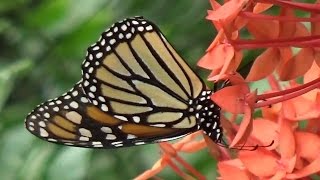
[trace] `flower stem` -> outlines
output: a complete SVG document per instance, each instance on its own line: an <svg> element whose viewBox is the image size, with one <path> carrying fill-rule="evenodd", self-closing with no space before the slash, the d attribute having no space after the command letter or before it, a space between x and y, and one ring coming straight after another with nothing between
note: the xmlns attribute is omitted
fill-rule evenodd
<svg viewBox="0 0 320 180"><path fill-rule="evenodd" d="M184 160L179 156L175 156L175 159L182 165L190 172L197 178L195 179L203 180L207 179L199 172Z"/></svg>
<svg viewBox="0 0 320 180"><path fill-rule="evenodd" d="M270 93L259 95L258 95L257 99L260 100L264 100L275 97L276 96L280 96L284 94L288 94L298 91L302 90L310 86L314 86L312 85L320 83L320 78L318 78L314 80L309 82L293 88L288 89L281 91Z"/></svg>
<svg viewBox="0 0 320 180"><path fill-rule="evenodd" d="M298 9L310 12L319 13L320 13L320 4L315 4L305 3L295 2L280 0L257 0L256 2L266 3L271 4L278 5L282 7Z"/></svg>
<svg viewBox="0 0 320 180"><path fill-rule="evenodd" d="M263 100L265 101L258 102L255 104L255 108L257 108L267 106L281 102L297 97L308 92L317 88L320 88L320 78L317 79L303 85L293 88L277 92L260 95L257 98L257 100ZM275 96L281 96L283 97L275 98L274 98ZM266 100L266 99L270 99L268 98L273 98L275 99Z"/></svg>
<svg viewBox="0 0 320 180"><path fill-rule="evenodd" d="M186 177L186 174L175 164L174 163L169 156L168 158L167 156L166 161L167 163L173 170L174 171L181 177L183 178Z"/></svg>
<svg viewBox="0 0 320 180"><path fill-rule="evenodd" d="M256 49L261 48L280 47L297 47L301 48L310 47L320 47L320 35L315 35L313 36L298 37L292 38L280 39L260 40L229 40L230 42L235 48L240 49Z"/></svg>
<svg viewBox="0 0 320 180"><path fill-rule="evenodd" d="M258 14L250 12L241 12L240 11L239 16L250 19L261 20L272 20L283 21L300 22L320 22L320 17L312 17L302 18L298 17L284 16L273 16L262 14Z"/></svg>

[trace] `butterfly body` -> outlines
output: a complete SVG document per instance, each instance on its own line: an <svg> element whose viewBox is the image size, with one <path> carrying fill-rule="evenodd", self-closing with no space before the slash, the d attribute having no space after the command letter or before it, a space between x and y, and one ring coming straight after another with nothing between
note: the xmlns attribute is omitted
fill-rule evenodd
<svg viewBox="0 0 320 180"><path fill-rule="evenodd" d="M176 139L201 129L216 142L220 142L222 135L219 119L220 115L220 108L211 101L210 97L213 92L206 89L205 85L178 54L153 23L141 17L133 17L116 23L109 29L101 34L99 41L88 48L86 57L82 65L82 79L67 93L53 100L48 101L38 107L26 117L26 127L33 134L48 141L72 146L102 148L114 148L166 141Z"/></svg>

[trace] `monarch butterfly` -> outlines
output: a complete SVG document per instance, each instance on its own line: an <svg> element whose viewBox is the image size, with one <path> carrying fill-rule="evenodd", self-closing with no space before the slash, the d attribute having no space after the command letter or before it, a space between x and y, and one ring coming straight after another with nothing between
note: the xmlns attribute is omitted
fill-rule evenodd
<svg viewBox="0 0 320 180"><path fill-rule="evenodd" d="M220 143L222 138L222 131L219 120L220 116L220 108L209 99L212 93L179 55L166 39L157 26L140 16L125 19L116 23L102 34L98 41L88 48L86 57L82 65L82 79L69 91L61 96L37 106L27 117L25 121L26 128L34 135L50 142L72 146L96 148L113 148L146 144L167 141L179 138L201 129L215 142Z"/></svg>

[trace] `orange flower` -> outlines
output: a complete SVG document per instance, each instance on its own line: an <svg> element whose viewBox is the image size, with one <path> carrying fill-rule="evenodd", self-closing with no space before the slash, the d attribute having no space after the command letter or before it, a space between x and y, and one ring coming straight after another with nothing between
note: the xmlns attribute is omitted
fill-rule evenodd
<svg viewBox="0 0 320 180"><path fill-rule="evenodd" d="M158 174L164 167L170 167L176 174L185 179L205 179L205 177L179 156L179 152L190 153L195 153L205 148L209 150L210 155L218 161L218 171L222 179L290 179L307 178L314 173L320 175L320 157L319 153L320 145L320 0L312 4L280 0L230 0L220 4L213 0L209 0L213 10L209 10L206 18L212 22L218 33L203 57L199 60L198 65L211 71L208 81L229 80L230 85L212 94L211 99L222 108L221 123L224 130L224 139L227 144L215 144L205 135L199 139L200 131L186 137L174 144L164 143L160 144L163 154L160 160L150 169L138 177L138 179L146 179ZM264 78L265 83L271 88L265 92L251 88L251 83ZM244 50L251 51L262 48L264 50L254 58L248 60L248 58L243 59ZM279 7L279 15L270 15L264 12L268 10L272 11L273 6ZM242 72L238 74L240 67L249 67L246 74ZM244 38L239 31L247 30L249 38ZM305 11L304 16L297 16L295 10ZM307 28L303 22L310 22L311 29ZM241 124L237 123L238 117L242 117ZM187 172L181 170L177 164L183 167ZM290 80L284 83L280 80ZM230 149L223 147L229 145Z"/></svg>

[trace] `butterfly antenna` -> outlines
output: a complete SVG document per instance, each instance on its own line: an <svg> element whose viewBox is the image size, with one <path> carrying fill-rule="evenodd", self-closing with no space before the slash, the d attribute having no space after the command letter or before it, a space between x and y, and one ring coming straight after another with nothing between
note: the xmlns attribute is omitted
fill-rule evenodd
<svg viewBox="0 0 320 180"><path fill-rule="evenodd" d="M245 146L245 143L239 146L229 147L229 146L225 140L223 139L221 139L220 142L217 142L218 145L222 147L224 147L229 149L242 150L253 151L257 150L257 149L262 147L263 148L269 147L273 145L274 144L274 140L272 140L272 142L268 145L258 145L258 144L251 146Z"/></svg>

